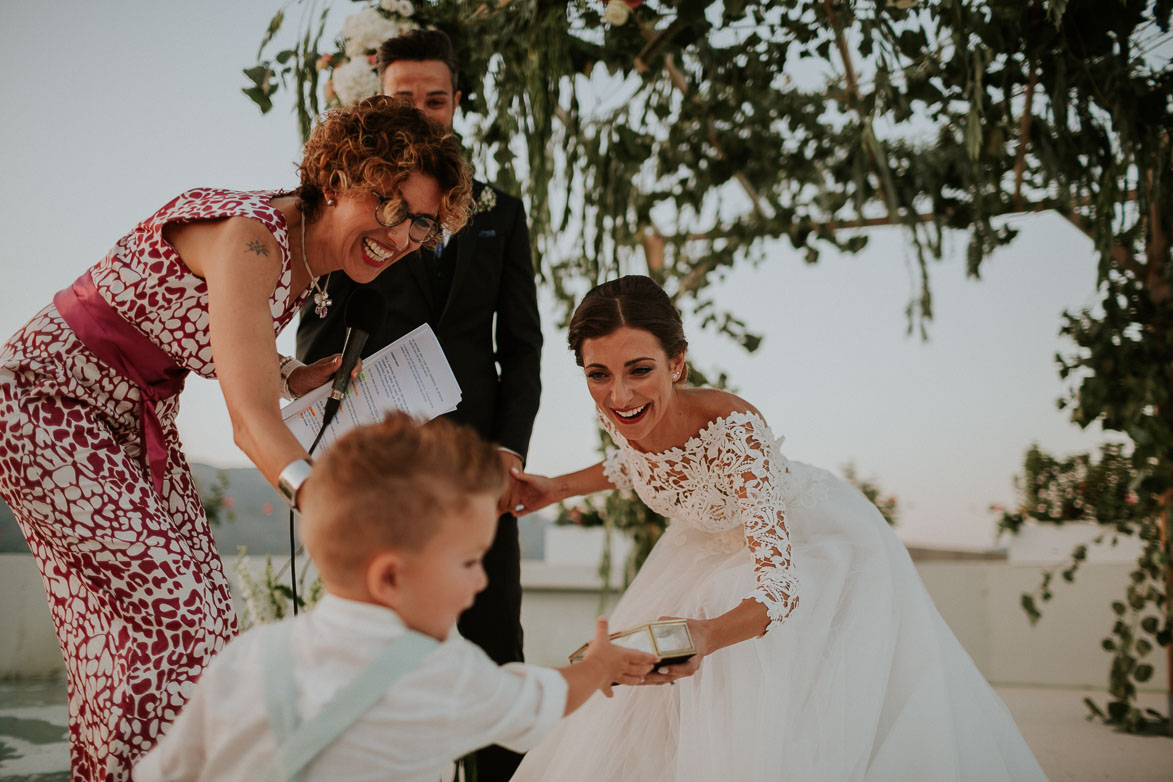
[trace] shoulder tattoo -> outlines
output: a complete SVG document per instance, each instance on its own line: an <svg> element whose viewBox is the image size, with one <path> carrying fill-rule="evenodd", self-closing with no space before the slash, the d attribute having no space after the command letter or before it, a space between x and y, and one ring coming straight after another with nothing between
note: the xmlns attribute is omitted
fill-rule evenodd
<svg viewBox="0 0 1173 782"><path fill-rule="evenodd" d="M269 250L262 241L254 239L249 242L247 246L248 250L260 256L269 256Z"/></svg>

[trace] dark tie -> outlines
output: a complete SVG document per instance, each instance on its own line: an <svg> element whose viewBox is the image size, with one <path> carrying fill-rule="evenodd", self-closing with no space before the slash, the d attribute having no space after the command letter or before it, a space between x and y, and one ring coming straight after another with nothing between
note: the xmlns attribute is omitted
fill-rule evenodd
<svg viewBox="0 0 1173 782"><path fill-rule="evenodd" d="M448 238L444 244L436 248L434 255L432 277L433 281L434 299L438 312L443 312L446 303L451 289L457 253L457 237L453 236Z"/></svg>

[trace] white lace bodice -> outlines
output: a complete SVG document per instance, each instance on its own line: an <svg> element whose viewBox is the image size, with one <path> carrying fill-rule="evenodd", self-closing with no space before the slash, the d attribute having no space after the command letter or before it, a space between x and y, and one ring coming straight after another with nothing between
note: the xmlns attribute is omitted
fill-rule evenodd
<svg viewBox="0 0 1173 782"><path fill-rule="evenodd" d="M788 467L768 426L758 415L746 412L734 412L710 422L682 446L651 455L634 449L603 416L599 418L619 448L609 452L603 464L605 476L619 489L632 488L650 508L678 523L685 523L709 535L727 538L739 527L753 559L756 587L748 597L761 602L767 609L771 627L787 618L798 603L798 582L791 564L791 547L783 488Z"/></svg>

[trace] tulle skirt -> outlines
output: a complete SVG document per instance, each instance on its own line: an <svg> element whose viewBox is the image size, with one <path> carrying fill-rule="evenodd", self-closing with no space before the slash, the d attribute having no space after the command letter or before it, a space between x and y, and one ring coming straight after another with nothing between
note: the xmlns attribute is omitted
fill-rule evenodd
<svg viewBox="0 0 1173 782"><path fill-rule="evenodd" d="M854 488L825 471L790 461L790 469L806 488L788 501L788 523L799 580L799 605L788 619L762 637L721 649L704 659L698 672L672 686L617 687L612 700L597 694L527 755L513 781L612 780L694 782L782 780L793 782L865 782L1046 780L1008 711L938 614L906 551L877 510ZM752 562L740 529L714 536L681 523L670 526L613 612L610 625L615 630L667 615L709 619L733 608L754 589Z"/></svg>

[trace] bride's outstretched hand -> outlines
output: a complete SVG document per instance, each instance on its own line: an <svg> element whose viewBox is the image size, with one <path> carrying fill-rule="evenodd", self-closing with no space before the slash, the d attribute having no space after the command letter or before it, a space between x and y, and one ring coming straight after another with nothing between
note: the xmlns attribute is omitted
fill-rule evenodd
<svg viewBox="0 0 1173 782"><path fill-rule="evenodd" d="M554 481L547 477L539 475L527 473L515 468L511 472L515 480L512 489L511 498L515 503L512 512L517 516L534 512L558 500Z"/></svg>
<svg viewBox="0 0 1173 782"><path fill-rule="evenodd" d="M683 619L687 624L696 654L684 662L673 665L661 665L654 668L645 678L644 685L661 684L673 684L679 679L691 676L699 670L702 658L708 653L708 636L706 622L703 620L669 616L660 616L658 620Z"/></svg>

